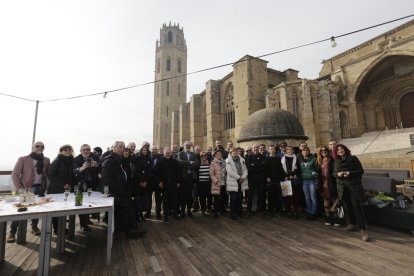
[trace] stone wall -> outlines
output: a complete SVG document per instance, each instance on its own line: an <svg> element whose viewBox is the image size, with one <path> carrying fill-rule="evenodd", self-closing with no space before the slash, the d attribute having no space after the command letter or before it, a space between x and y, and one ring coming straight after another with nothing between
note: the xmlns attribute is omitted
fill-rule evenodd
<svg viewBox="0 0 414 276"><path fill-rule="evenodd" d="M414 177L412 165L412 161L414 160L414 153L407 154L407 152L412 151L412 148L405 149L379 152L374 153L362 154L357 155L361 162L364 168L369 169L383 169L406 170L410 170L411 177Z"/></svg>

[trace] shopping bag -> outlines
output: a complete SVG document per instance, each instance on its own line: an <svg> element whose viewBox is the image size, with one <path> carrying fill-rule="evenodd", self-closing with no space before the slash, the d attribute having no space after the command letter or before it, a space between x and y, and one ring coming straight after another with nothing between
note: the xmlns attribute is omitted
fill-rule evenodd
<svg viewBox="0 0 414 276"><path fill-rule="evenodd" d="M293 192L292 191L292 185L290 180L285 180L287 181L282 181L280 182L282 193L282 195L283 197L292 196Z"/></svg>

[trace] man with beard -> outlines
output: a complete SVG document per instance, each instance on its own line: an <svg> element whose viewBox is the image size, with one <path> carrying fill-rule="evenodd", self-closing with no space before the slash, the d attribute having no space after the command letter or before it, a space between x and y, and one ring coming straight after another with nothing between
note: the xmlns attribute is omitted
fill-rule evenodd
<svg viewBox="0 0 414 276"><path fill-rule="evenodd" d="M182 217L185 217L185 209L187 206L187 213L189 217L193 217L191 209L193 201L192 195L193 187L194 189L194 184L197 178L198 174L197 169L198 171L199 162L197 156L194 152L191 152L192 143L187 140L184 144L184 151L179 152L177 159L180 165L182 173L182 181L180 189L180 195L181 213Z"/></svg>
<svg viewBox="0 0 414 276"><path fill-rule="evenodd" d="M219 150L223 153L222 154L223 159L226 159L228 157L228 153L224 148L221 140L216 140L215 143L216 147L213 151Z"/></svg>
<svg viewBox="0 0 414 276"><path fill-rule="evenodd" d="M32 148L32 152L28 155L19 158L13 170L12 174L12 178L14 186L17 191L24 188L28 189L33 188L35 194L37 195L43 192L46 188L47 178L47 174L48 168L50 164L50 159L43 156L44 147L44 143L39 141L33 144ZM9 237L7 238L7 242L11 243L15 242L15 236L19 223L18 221L12 221L11 226ZM40 235L40 231L37 226L38 222L38 219L32 219L32 234L36 235Z"/></svg>
<svg viewBox="0 0 414 276"><path fill-rule="evenodd" d="M168 217L171 211L174 218L178 219L177 212L177 198L178 194L177 191L180 186L180 174L179 165L178 161L172 158L172 153L170 148L165 148L164 153L164 157L157 165L155 169L155 174L157 178L158 188L162 191L163 207L164 222L168 222Z"/></svg>
<svg viewBox="0 0 414 276"><path fill-rule="evenodd" d="M80 154L74 158L74 169L75 167L76 180L79 185L79 189L86 189L90 188L94 191L98 190L100 180L99 177L100 170L98 162L98 157L91 153L91 147L87 144L83 144L80 149ZM79 215L81 228L85 231L90 231L88 224L93 224L89 219L89 214L83 214ZM99 216L96 217L99 218Z"/></svg>

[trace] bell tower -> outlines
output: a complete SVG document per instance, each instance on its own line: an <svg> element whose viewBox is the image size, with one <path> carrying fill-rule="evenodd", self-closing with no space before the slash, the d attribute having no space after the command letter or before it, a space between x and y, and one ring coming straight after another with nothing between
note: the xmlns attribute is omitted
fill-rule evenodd
<svg viewBox="0 0 414 276"><path fill-rule="evenodd" d="M179 110L180 105L186 102L187 86L186 78L187 70L187 48L183 30L180 26L170 22L168 25L164 23L160 31L160 38L156 42L155 69L154 98L153 142L153 145L162 146L171 146L171 132L172 112Z"/></svg>

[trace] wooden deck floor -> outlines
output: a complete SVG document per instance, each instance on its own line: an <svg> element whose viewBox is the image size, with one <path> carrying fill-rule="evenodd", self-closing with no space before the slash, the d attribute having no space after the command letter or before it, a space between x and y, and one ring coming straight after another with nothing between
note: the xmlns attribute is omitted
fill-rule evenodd
<svg viewBox="0 0 414 276"><path fill-rule="evenodd" d="M148 232L143 238L134 240L115 240L112 252L112 266L105 266L106 225L96 223L93 227L93 231L88 233L77 231L75 239L68 242L65 253L59 256L52 249L51 268L51 275L210 275L387 275L414 275L414 237L410 233L372 226L370 230L373 241L369 243L361 241L359 232L349 233L337 228L324 226L321 220L312 222L304 219L297 220L255 217L233 221L227 217L222 217L217 220L197 214L191 219L187 218L166 224L155 220L146 221L144 225ZM25 245L7 244L6 249L6 261L0 265L0 275L35 275L37 266L39 238L28 233L28 241ZM55 247L55 235L51 247Z"/></svg>

